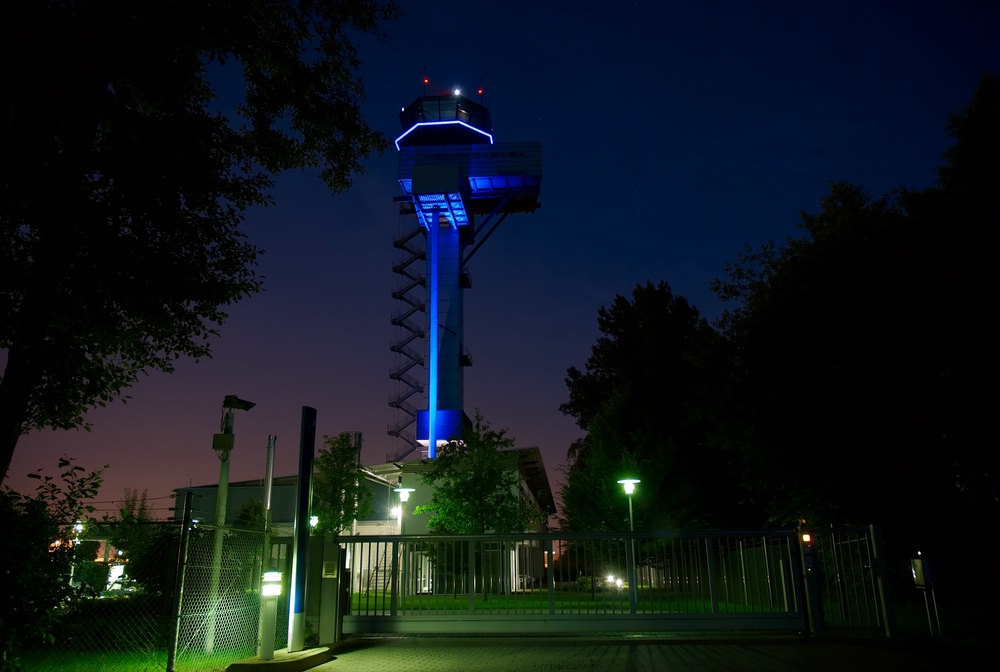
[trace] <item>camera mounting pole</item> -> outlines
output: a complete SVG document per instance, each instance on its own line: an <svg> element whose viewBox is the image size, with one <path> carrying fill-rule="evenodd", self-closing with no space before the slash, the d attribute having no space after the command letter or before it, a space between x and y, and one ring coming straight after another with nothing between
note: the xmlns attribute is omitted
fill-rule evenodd
<svg viewBox="0 0 1000 672"><path fill-rule="evenodd" d="M248 411L256 405L252 402L244 400L235 395L226 395L222 405L222 417L220 425L222 433L214 434L212 446L220 461L219 483L216 494L215 531L209 601L210 614L206 626L206 651L210 653L214 651L221 559L227 508L230 454L234 447L234 416L236 410Z"/></svg>

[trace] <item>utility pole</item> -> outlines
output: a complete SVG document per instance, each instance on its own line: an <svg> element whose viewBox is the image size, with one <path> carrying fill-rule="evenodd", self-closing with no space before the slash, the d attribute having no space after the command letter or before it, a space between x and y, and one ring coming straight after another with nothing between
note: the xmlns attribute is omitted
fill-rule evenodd
<svg viewBox="0 0 1000 672"><path fill-rule="evenodd" d="M210 612L206 626L205 652L210 653L214 652L216 627L218 610L220 574L227 504L230 455L234 447L234 416L236 410L248 411L254 407L254 403L239 398L235 395L228 395L224 398L221 425L222 433L213 435L213 448L220 461L220 471L216 502L213 559L208 607Z"/></svg>

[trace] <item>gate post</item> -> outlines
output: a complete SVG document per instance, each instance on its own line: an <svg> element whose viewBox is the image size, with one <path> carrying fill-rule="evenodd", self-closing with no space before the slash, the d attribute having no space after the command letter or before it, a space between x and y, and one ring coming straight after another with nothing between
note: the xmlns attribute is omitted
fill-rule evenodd
<svg viewBox="0 0 1000 672"><path fill-rule="evenodd" d="M344 597L340 588L342 574L346 574L345 567L345 552L334 535L328 533L324 540L320 596L319 641L321 645L336 643L342 639L343 616L346 611L341 603Z"/></svg>
<svg viewBox="0 0 1000 672"><path fill-rule="evenodd" d="M178 551L177 569L175 574L174 597L172 608L172 621L169 637L168 647L167 672L174 672L181 623L184 586L188 561L188 550L192 520L192 510L193 492L189 489L185 494L184 504Z"/></svg>
<svg viewBox="0 0 1000 672"><path fill-rule="evenodd" d="M637 614L638 590L635 553L634 546L634 533L629 533L628 543L626 547L626 562L628 570L629 590L629 614Z"/></svg>
<svg viewBox="0 0 1000 672"><path fill-rule="evenodd" d="M869 526L870 534L870 541L876 560L875 565L880 604L883 616L883 629L886 637L892 637L896 631L896 626L893 607L886 597L886 579L889 575L884 550L884 542L881 535L881 528L873 524Z"/></svg>
<svg viewBox="0 0 1000 672"><path fill-rule="evenodd" d="M398 610L399 578L399 570L398 566L399 552L399 543L396 539L391 542L391 548L392 556L390 564L390 616L397 616Z"/></svg>
<svg viewBox="0 0 1000 672"><path fill-rule="evenodd" d="M467 542L468 546L467 586L469 599L469 613L475 613L475 601L477 588L475 580L476 571L475 566L475 542L471 540Z"/></svg>
<svg viewBox="0 0 1000 672"><path fill-rule="evenodd" d="M822 630L822 605L820 597L813 537L811 532L802 526L797 529L797 535L800 555L805 598L805 605L808 624L810 633L817 636Z"/></svg>

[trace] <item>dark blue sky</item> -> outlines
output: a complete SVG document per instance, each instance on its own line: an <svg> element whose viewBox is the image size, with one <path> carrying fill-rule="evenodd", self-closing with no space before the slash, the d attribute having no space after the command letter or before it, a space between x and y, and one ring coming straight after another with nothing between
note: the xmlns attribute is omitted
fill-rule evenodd
<svg viewBox="0 0 1000 672"><path fill-rule="evenodd" d="M475 362L466 372L466 410L479 409L495 426L507 427L520 446L541 446L554 486L569 443L581 434L560 412L567 366L583 366L596 337L596 310L644 281L665 281L712 319L723 309L707 287L743 246L794 235L799 211L816 211L831 179L859 182L875 195L898 185L931 186L947 141L947 116L967 103L983 70L1000 71L1000 10L989 2L536 2L496 3L406 2L387 43L363 42L368 121L391 138L399 133L398 110L421 94L425 66L434 94L459 86L470 92L483 81L497 141L540 140L543 144L542 210L508 219L471 260L473 287L466 295L466 341ZM385 429L395 419L386 403L394 389L389 379L394 249L390 242L403 226L394 209L396 156L394 150L373 159L348 194L330 195L311 172L285 175L275 191L277 206L249 213L245 232L266 251L260 263L267 290L233 308L211 360L182 364L174 375L152 374L130 389L130 400L90 414L93 432L33 432L18 445L8 483L17 489L31 487L22 476L68 452L87 468L110 464L102 499L115 501L128 486L162 497L178 486L215 482L219 465L210 447L224 395L236 394L258 405L237 417L231 479L260 478L267 434L278 435L277 474L295 472L301 405L318 408L318 432L363 431L366 462L380 462L395 448Z"/></svg>

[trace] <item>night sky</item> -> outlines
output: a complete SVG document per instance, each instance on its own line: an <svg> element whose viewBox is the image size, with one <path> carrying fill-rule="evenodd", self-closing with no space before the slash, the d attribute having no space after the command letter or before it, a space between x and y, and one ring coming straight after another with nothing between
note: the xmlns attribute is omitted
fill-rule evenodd
<svg viewBox="0 0 1000 672"><path fill-rule="evenodd" d="M519 446L540 446L555 490L568 445L582 434L557 408L567 397L564 376L569 365L583 366L596 337L596 310L640 283L663 280L712 319L724 308L707 288L742 248L795 234L799 211L816 212L831 180L859 182L875 195L896 186L929 187L948 144L946 118L967 103L983 70L1000 71L1000 4L988 2L535 2L499 3L401 2L405 16L391 26L388 42L362 41L368 122L391 138L399 134L398 110L421 95L425 66L432 95L460 86L471 96L482 81L497 141L542 141L544 169L540 211L508 218L469 263L474 288L466 292L466 340L475 364L466 371L466 412L480 411L495 427L507 427ZM115 501L126 487L147 490L154 508L168 507L173 488L216 482L219 466L210 442L219 425L223 397L233 393L258 405L236 416L231 481L263 476L267 435L277 435L276 475L296 472L301 406L318 409L318 435L362 431L365 463L378 463L397 448L385 428L396 419L390 407L394 300L393 236L412 224L396 215L395 149L371 159L349 193L332 196L312 171L284 175L274 193L276 206L248 213L245 230L251 241L266 250L258 270L266 277L265 291L233 307L210 360L182 363L173 375L150 373L127 392L128 400L88 414L94 431L33 432L18 444L7 485L26 492L35 486L24 475L41 467L55 474L58 455L68 454L88 469L110 464L99 501Z"/></svg>

